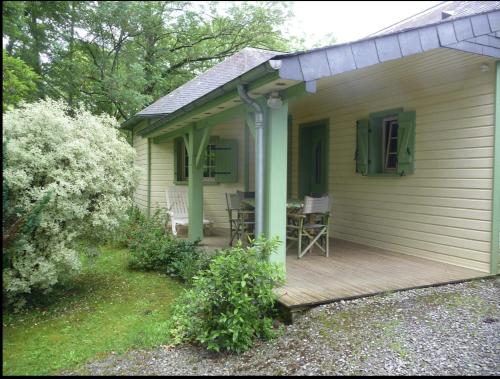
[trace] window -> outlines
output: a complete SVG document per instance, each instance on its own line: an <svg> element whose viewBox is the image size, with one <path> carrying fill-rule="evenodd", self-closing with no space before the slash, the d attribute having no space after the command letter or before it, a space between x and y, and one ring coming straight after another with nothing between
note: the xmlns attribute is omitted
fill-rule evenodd
<svg viewBox="0 0 500 379"><path fill-rule="evenodd" d="M402 108L389 110L369 114L369 118L357 121L356 142L356 172L366 176L389 175L394 175L404 176L413 173L414 169L415 141L415 111L410 111L404 112Z"/></svg>
<svg viewBox="0 0 500 379"><path fill-rule="evenodd" d="M397 168L397 133L399 125L396 117L392 117L384 119L382 123L383 127L383 144L382 148L383 154L382 158L383 160L383 168L384 172L394 172Z"/></svg>
<svg viewBox="0 0 500 379"><path fill-rule="evenodd" d="M206 148L203 166L203 174L205 182L221 183L238 182L238 141L221 139L217 137L211 137L209 143ZM189 176L190 158L183 138L177 138L174 142L174 162L175 172L174 174L175 180L178 184L187 183Z"/></svg>
<svg viewBox="0 0 500 379"><path fill-rule="evenodd" d="M189 177L189 158L187 150L183 139L176 140L178 153L179 154L177 162L177 181L187 181ZM208 144L206 149L206 153L205 160L203 168L204 180L207 181L215 181L215 144Z"/></svg>

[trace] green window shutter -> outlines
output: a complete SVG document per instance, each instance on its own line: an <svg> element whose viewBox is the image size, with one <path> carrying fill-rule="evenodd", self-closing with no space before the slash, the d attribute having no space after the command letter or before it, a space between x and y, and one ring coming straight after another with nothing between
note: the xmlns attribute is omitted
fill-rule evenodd
<svg viewBox="0 0 500 379"><path fill-rule="evenodd" d="M398 159L397 171L399 175L405 175L413 173L415 161L415 135L416 115L415 111L410 111L406 112L402 112L398 114L398 136L397 161Z"/></svg>
<svg viewBox="0 0 500 379"><path fill-rule="evenodd" d="M238 141L233 139L219 139L215 146L215 178L216 182L225 183L232 183L238 181Z"/></svg>
<svg viewBox="0 0 500 379"><path fill-rule="evenodd" d="M357 120L356 145L356 172L360 173L363 175L367 175L368 169L368 157L369 135L369 120L367 119Z"/></svg>

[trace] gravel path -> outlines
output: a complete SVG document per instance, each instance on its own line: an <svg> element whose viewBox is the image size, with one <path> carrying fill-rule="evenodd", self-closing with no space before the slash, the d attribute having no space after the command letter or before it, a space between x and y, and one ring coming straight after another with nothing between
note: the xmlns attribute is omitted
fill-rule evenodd
<svg viewBox="0 0 500 379"><path fill-rule="evenodd" d="M215 354L198 347L186 346L172 348L162 347L147 351L134 351L121 355L112 355L102 360L87 364L80 373L92 375L354 375L500 375L500 277L463 283L431 288L406 291L320 306L308 312L292 325L287 326L282 336L272 341L259 343L251 350L241 355Z"/></svg>

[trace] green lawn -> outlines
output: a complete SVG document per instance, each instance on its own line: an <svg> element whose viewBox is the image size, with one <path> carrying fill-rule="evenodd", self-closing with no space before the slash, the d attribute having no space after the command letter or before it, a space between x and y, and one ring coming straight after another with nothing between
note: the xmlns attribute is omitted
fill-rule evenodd
<svg viewBox="0 0 500 379"><path fill-rule="evenodd" d="M181 285L160 273L128 271L126 267L127 251L106 247L94 262L84 259L84 270L65 291L57 291L49 304L30 309L22 313L3 315L3 375L34 375L55 374L64 369L75 368L90 359L101 357L110 352L123 352L131 348L146 347L168 343L165 333L165 323L170 314L170 305L182 289Z"/></svg>

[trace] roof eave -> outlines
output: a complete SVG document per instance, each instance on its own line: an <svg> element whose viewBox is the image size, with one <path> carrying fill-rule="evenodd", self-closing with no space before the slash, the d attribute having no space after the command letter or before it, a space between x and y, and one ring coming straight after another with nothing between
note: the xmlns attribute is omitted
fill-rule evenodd
<svg viewBox="0 0 500 379"><path fill-rule="evenodd" d="M174 120L189 112L206 104L213 100L237 90L236 89L238 84L242 84L246 85L257 80L262 78L271 73L278 73L278 69L272 67L270 63L275 57L271 57L271 58L252 69L230 81L220 86L203 96L191 102L171 113L161 116L160 119L155 122L141 131L141 136L150 135Z"/></svg>

